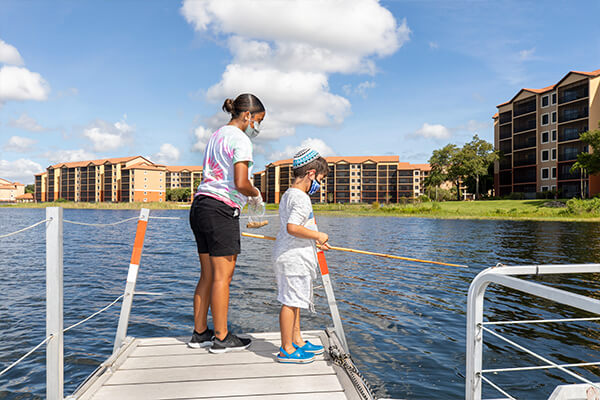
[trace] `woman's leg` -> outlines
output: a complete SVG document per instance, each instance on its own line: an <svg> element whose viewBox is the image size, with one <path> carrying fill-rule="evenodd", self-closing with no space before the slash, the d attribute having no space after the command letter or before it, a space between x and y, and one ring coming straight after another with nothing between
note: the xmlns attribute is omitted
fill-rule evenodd
<svg viewBox="0 0 600 400"><path fill-rule="evenodd" d="M201 266L201 275L195 290L194 299L194 328L196 332L203 333L207 328L207 317L208 309L210 305L213 276L213 270L210 257L208 253L201 253L199 255Z"/></svg>
<svg viewBox="0 0 600 400"><path fill-rule="evenodd" d="M281 347L289 354L293 353L295 350L292 343L293 333L296 317L297 307L293 307L282 305L280 312L279 320L280 324L281 340Z"/></svg>
<svg viewBox="0 0 600 400"><path fill-rule="evenodd" d="M296 308L295 313L295 315L293 327L293 342L297 345L301 347L305 344L305 343L302 337L300 326L300 308Z"/></svg>
<svg viewBox="0 0 600 400"><path fill-rule="evenodd" d="M229 287L234 271L237 255L232 256L210 257L213 273L211 296L211 311L213 319L215 335L219 340L223 340L228 333L227 324L227 319L229 299Z"/></svg>

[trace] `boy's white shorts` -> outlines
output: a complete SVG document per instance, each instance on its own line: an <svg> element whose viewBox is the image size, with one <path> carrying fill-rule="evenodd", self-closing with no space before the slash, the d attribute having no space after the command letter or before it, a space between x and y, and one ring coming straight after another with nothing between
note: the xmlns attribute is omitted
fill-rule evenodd
<svg viewBox="0 0 600 400"><path fill-rule="evenodd" d="M302 276L289 276L277 274L278 294L277 300L286 306L303 308L308 310L312 304L312 279L310 275Z"/></svg>

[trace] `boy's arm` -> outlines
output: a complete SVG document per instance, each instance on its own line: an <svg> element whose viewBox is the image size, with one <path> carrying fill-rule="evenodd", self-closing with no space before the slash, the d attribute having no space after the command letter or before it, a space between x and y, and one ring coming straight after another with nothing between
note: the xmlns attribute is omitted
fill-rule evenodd
<svg viewBox="0 0 600 400"><path fill-rule="evenodd" d="M291 235L299 238L316 240L315 241L319 244L323 250L329 250L330 248L327 243L328 239L328 235L324 232L314 231L303 226L291 223L287 223L287 232Z"/></svg>

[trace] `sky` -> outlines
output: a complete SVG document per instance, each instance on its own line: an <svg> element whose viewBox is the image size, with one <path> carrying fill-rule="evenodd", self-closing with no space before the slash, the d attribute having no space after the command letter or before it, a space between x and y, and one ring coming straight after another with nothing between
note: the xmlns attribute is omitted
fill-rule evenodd
<svg viewBox="0 0 600 400"><path fill-rule="evenodd" d="M291 157L300 147L311 146L325 156L398 155L403 162L426 163L432 151L452 142L461 146L476 134L491 142L496 105L511 99L521 88L541 88L557 82L570 70L590 71L600 69L600 27L597 23L600 1L557 1L343 0L291 0L81 1L1 0L0 5L0 178L33 184L33 175L58 162L141 155L157 163L172 165L202 165L204 148L211 133L229 120L221 108L224 100L248 91L260 97L268 112L254 143L255 172L271 161Z"/></svg>

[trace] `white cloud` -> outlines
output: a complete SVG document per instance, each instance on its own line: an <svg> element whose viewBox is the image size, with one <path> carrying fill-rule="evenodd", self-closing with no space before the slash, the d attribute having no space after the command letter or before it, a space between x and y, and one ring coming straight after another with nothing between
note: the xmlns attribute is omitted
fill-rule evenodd
<svg viewBox="0 0 600 400"><path fill-rule="evenodd" d="M492 123L486 122L473 120L469 120L466 125L466 129L470 132L477 133L485 129L486 129L490 128L491 124Z"/></svg>
<svg viewBox="0 0 600 400"><path fill-rule="evenodd" d="M25 113L23 113L19 118L15 120L11 120L9 123L10 126L22 129L33 132L39 132L45 130L36 120Z"/></svg>
<svg viewBox="0 0 600 400"><path fill-rule="evenodd" d="M33 183L35 174L45 171L44 170L41 165L29 159L19 159L14 161L0 160L0 176L11 181L15 181L23 183Z"/></svg>
<svg viewBox="0 0 600 400"><path fill-rule="evenodd" d="M267 107L267 113L260 139L271 139L294 134L296 126L304 124L322 126L342 123L350 111L350 102L345 98L329 91L329 75L333 73L355 74L376 72L374 58L392 55L409 39L410 30L404 20L399 25L393 15L376 0L346 0L343 4L336 0L313 2L294 0L283 2L276 0L211 0L201 1L185 0L181 10L183 16L197 31L211 33L226 43L233 57L232 62L226 67L220 82L207 89L206 98L218 105L226 98L245 92L255 93ZM217 127L205 123L210 130Z"/></svg>
<svg viewBox="0 0 600 400"><path fill-rule="evenodd" d="M152 160L158 164L171 165L178 161L180 157L180 150L173 145L168 143L161 144L160 151L152 156Z"/></svg>
<svg viewBox="0 0 600 400"><path fill-rule="evenodd" d="M269 159L275 161L275 160L288 159L293 157L300 149L304 148L309 147L317 151L321 156L325 157L335 155L335 153L332 148L325 143L322 139L314 138L308 138L303 140L299 146L287 146L281 151L275 151L269 155Z"/></svg>
<svg viewBox="0 0 600 400"><path fill-rule="evenodd" d="M347 96L354 94L360 95L361 97L366 98L366 92L369 88L370 89L377 87L374 81L365 81L360 83L354 88L352 88L352 85L348 84L343 86L342 89Z"/></svg>
<svg viewBox="0 0 600 400"><path fill-rule="evenodd" d="M65 162L70 162L90 160L97 159L97 156L94 154L82 149L75 149L73 150L64 150L50 151L45 153L44 155L52 165L53 164Z"/></svg>
<svg viewBox="0 0 600 400"><path fill-rule="evenodd" d="M436 42L430 41L428 44L430 48L434 50L439 48L439 44Z"/></svg>
<svg viewBox="0 0 600 400"><path fill-rule="evenodd" d="M24 62L18 50L13 46L7 43L0 39L0 63L15 65L20 66L24 64Z"/></svg>
<svg viewBox="0 0 600 400"><path fill-rule="evenodd" d="M35 100L39 101L46 100L50 91L49 85L38 73L32 72L25 68L13 66L3 66L0 70L0 103L9 100Z"/></svg>
<svg viewBox="0 0 600 400"><path fill-rule="evenodd" d="M524 61L533 59L535 51L535 46L534 48L528 49L523 50L519 51L519 58Z"/></svg>
<svg viewBox="0 0 600 400"><path fill-rule="evenodd" d="M449 138L451 135L450 130L444 126L440 124L432 124L424 123L422 127L415 132L416 136L421 136L426 138L443 139Z"/></svg>
<svg viewBox="0 0 600 400"><path fill-rule="evenodd" d="M95 151L102 152L115 150L128 144L132 141L135 128L129 125L123 120L113 123L102 120L97 120L84 129L83 135L91 141Z"/></svg>
<svg viewBox="0 0 600 400"><path fill-rule="evenodd" d="M4 148L7 151L24 153L30 151L36 142L35 140L24 137L16 136L11 136L8 141Z"/></svg>
<svg viewBox="0 0 600 400"><path fill-rule="evenodd" d="M198 152L204 152L206 146L212 134L212 130L206 128L202 126L198 126L194 131L194 137L195 141L191 151Z"/></svg>

